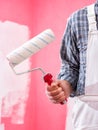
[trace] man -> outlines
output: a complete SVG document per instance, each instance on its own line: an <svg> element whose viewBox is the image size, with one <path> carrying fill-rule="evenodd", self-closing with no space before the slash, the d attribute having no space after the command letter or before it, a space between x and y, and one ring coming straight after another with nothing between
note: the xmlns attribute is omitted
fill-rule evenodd
<svg viewBox="0 0 98 130"><path fill-rule="evenodd" d="M73 114L73 122L74 130L98 130L98 57L98 6L98 1L96 1L96 3L79 10L72 14L68 21L65 33L64 34L62 41L61 51L60 51L62 62L60 74L58 76L58 80L56 80L50 85L52 86L47 86L47 94L50 100L54 103L63 103L69 97L75 97L76 99Z"/></svg>

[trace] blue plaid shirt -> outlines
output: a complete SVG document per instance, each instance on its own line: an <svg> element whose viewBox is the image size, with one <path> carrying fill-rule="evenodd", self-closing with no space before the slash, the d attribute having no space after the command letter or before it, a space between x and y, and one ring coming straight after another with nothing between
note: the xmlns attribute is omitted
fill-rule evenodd
<svg viewBox="0 0 98 130"><path fill-rule="evenodd" d="M87 13L87 9L86 7L84 8L79 10L72 14L71 17L69 17L67 24L67 25L62 41L61 49L60 51L62 62L60 73L58 76L59 79L63 79L68 81L71 83L73 90L73 94L72 92L71 96L77 96L82 95L84 94L85 82L86 63L86 53L88 41L88 30L89 32L88 23ZM98 0L95 4L95 12L96 16L97 26L98 28Z"/></svg>

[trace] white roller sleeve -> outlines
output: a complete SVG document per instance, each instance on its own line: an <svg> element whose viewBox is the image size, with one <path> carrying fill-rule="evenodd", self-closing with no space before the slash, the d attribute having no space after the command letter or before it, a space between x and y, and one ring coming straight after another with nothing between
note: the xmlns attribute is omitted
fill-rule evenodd
<svg viewBox="0 0 98 130"><path fill-rule="evenodd" d="M8 58L10 65L11 63L13 67L14 67L29 57L39 51L50 43L54 41L55 37L55 36L51 29L48 29L44 31L30 40L28 41L18 48L10 53L10 54L7 55L7 60Z"/></svg>

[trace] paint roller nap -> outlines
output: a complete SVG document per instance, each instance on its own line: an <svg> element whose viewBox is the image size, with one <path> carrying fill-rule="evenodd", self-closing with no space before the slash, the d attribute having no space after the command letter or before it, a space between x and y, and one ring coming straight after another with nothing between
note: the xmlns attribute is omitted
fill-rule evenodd
<svg viewBox="0 0 98 130"><path fill-rule="evenodd" d="M10 64L14 67L19 64L26 59L32 55L36 53L46 46L50 43L54 41L55 37L55 36L52 30L50 29L48 29L44 31L30 40L28 41L18 48L10 53L10 54L7 55L7 59L8 59Z"/></svg>

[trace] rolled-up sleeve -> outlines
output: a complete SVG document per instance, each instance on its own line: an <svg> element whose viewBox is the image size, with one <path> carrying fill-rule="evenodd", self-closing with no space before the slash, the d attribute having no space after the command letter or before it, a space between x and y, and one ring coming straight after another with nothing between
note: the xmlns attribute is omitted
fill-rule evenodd
<svg viewBox="0 0 98 130"><path fill-rule="evenodd" d="M58 79L67 80L71 85L73 89L73 94L72 92L71 96L74 96L76 91L77 85L79 74L79 51L77 46L77 42L76 35L74 29L72 25L71 19L68 19L68 20L65 32L63 37L60 51L61 61L61 67L60 72L58 76Z"/></svg>

